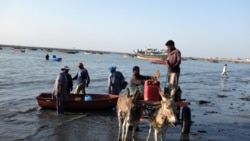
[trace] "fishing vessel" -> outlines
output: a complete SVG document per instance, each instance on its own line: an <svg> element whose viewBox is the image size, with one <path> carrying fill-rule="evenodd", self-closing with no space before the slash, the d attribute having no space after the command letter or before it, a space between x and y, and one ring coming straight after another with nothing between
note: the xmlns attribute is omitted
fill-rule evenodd
<svg viewBox="0 0 250 141"><path fill-rule="evenodd" d="M166 59L167 55L167 50L162 49L162 50L157 49L153 48L147 48L149 49L141 50L143 49L139 50L140 49L134 50L134 52L135 54L138 59L164 59L162 60Z"/></svg>

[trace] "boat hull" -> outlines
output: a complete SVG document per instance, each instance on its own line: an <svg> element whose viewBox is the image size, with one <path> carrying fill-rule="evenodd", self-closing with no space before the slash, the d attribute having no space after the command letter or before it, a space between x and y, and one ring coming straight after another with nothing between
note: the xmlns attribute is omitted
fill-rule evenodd
<svg viewBox="0 0 250 141"><path fill-rule="evenodd" d="M166 64L165 60L157 59L150 59L150 62L156 64Z"/></svg>
<svg viewBox="0 0 250 141"><path fill-rule="evenodd" d="M92 99L91 101L84 101L83 95L79 94L81 95L70 94L68 98L68 101L64 103L64 109L67 110L73 111L74 110L91 110L106 109L114 107L117 103L118 95L104 94L88 94L91 95ZM36 97L38 105L43 108L48 109L56 109L56 100L52 100L52 94L50 93L41 93L40 95Z"/></svg>
<svg viewBox="0 0 250 141"><path fill-rule="evenodd" d="M54 61L61 61L63 59L61 58L49 58L49 60Z"/></svg>
<svg viewBox="0 0 250 141"><path fill-rule="evenodd" d="M161 55L146 55L139 53L137 53L136 56L138 59L149 59L147 60L156 59L162 59L162 60L166 59L167 55L159 54Z"/></svg>

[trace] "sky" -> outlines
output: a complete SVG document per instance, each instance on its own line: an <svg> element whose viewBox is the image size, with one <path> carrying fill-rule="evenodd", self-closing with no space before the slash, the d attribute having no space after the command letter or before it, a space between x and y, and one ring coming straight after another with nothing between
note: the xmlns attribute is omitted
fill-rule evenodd
<svg viewBox="0 0 250 141"><path fill-rule="evenodd" d="M173 40L176 46L185 57L209 57L232 58L250 58L250 0L0 0L0 44L17 45L44 47L92 50L123 52L132 53L132 50L149 48L166 49L165 44L168 40Z"/></svg>

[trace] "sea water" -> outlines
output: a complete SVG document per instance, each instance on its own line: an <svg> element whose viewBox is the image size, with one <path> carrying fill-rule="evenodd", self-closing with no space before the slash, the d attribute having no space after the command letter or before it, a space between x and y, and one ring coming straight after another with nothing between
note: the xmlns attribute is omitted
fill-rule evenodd
<svg viewBox="0 0 250 141"><path fill-rule="evenodd" d="M73 76L78 72L77 63L82 62L89 73L91 81L88 88L86 88L86 93L95 93L106 94L108 91L109 66L116 66L118 71L122 72L128 82L132 74L132 66L139 65L142 75L153 75L156 70L160 70L161 74L159 80L162 88L166 86L166 78L167 74L166 65L154 64L146 60L142 60L135 58L126 57L119 54L85 54L82 52L75 54L68 54L56 51L50 52L26 50L25 53L11 51L11 48L3 48L0 52L0 141L17 140L83 140L89 141L100 140L117 140L118 128L116 112L112 110L104 111L69 112L65 115L57 116L53 110L39 110L35 97L44 92L51 92L56 76L62 67L66 65L70 67L69 73ZM250 105L249 101L241 100L250 96L250 64L222 62L216 63L209 63L202 60L185 60L181 64L180 86L182 90L182 97L191 103L192 119L193 123L190 131L196 134L198 130L209 130L210 132L204 135L202 139L207 140L211 139L215 140L234 139L234 136L229 133L221 134L217 131L226 129L228 124L233 124L233 128L241 130L240 139L244 140L249 139L250 113L249 109ZM140 126L140 131L136 136L137 140L145 140L148 132L148 123L146 119ZM168 130L167 140L180 140L180 127ZM44 60L47 53L62 58L62 62L50 61ZM229 78L221 78L220 75L225 63L227 63ZM206 100L210 102L209 104L204 106L195 104L199 100ZM219 129L212 127L219 124ZM188 139L195 140L191 135ZM74 89L76 85L76 81L74 81ZM206 127L210 129L202 129Z"/></svg>

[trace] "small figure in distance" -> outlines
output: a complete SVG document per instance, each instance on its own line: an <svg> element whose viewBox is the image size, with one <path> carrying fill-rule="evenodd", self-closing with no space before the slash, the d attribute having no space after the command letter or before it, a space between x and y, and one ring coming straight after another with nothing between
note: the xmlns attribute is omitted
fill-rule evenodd
<svg viewBox="0 0 250 141"><path fill-rule="evenodd" d="M114 66L112 66L108 69L110 69L110 74L108 78L108 93L111 94L119 95L122 89L124 88L123 85L125 81L125 79L123 75L120 71L116 71L116 67Z"/></svg>
<svg viewBox="0 0 250 141"><path fill-rule="evenodd" d="M85 87L89 87L88 86L90 82L90 78L87 70L84 66L82 62L79 62L78 64L79 70L76 75L72 78L72 80L76 80L77 78L77 86L74 92L74 94L79 94L81 90L82 94L86 95L84 94L86 94Z"/></svg>
<svg viewBox="0 0 250 141"><path fill-rule="evenodd" d="M228 77L227 70L227 64L225 64L222 71L221 76L222 77L226 77L227 78Z"/></svg>
<svg viewBox="0 0 250 141"><path fill-rule="evenodd" d="M69 68L67 67L63 67L62 69L61 67L61 72L57 75L54 85L54 87L52 93L52 99L56 98L56 104L57 110L57 114L63 114L64 112L64 102L68 100L68 95L67 90L68 92L68 86L67 75L66 70L67 72Z"/></svg>
<svg viewBox="0 0 250 141"><path fill-rule="evenodd" d="M49 55L48 54L45 56L46 60L49 60Z"/></svg>

